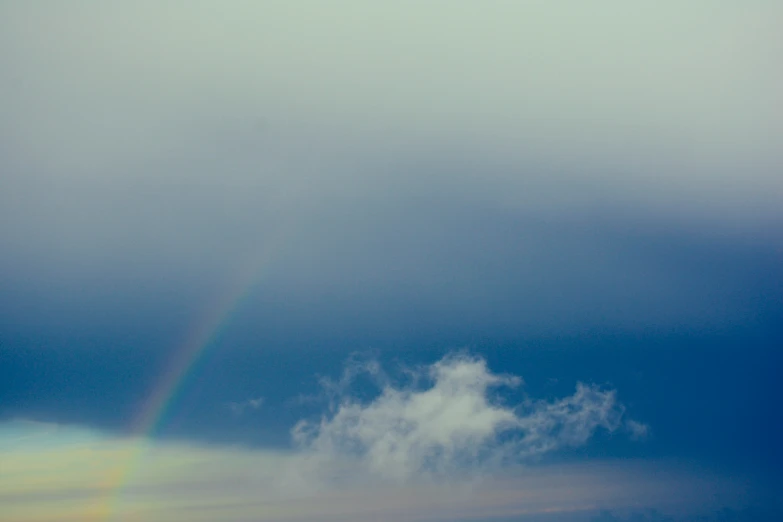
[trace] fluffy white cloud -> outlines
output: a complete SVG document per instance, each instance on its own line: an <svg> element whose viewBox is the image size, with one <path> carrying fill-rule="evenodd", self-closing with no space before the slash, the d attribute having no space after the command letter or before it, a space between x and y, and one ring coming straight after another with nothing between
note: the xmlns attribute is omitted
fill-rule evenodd
<svg viewBox="0 0 783 522"><path fill-rule="evenodd" d="M466 471L478 472L513 463L520 463L566 446L581 446L599 429L614 431L620 427L624 409L618 402L614 391L579 383L573 395L555 401L529 400L517 406L506 405L492 396L494 388L519 386L521 378L491 373L484 359L462 355L453 355L440 360L426 370L429 386L397 385L384 378L380 394L371 401L359 401L348 392L348 384L357 374L358 366L353 365L338 386L339 395L332 411L317 421L300 421L293 430L294 439L307 457L324 464L350 461L380 478L402 481L423 477L450 476ZM377 365L366 367L369 374L375 376L381 374Z"/></svg>

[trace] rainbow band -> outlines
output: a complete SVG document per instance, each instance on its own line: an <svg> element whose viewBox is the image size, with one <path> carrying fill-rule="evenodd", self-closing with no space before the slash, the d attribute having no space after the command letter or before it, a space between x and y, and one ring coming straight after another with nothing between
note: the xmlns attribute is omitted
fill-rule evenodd
<svg viewBox="0 0 783 522"><path fill-rule="evenodd" d="M100 488L108 492L90 519L104 521L108 521L119 515L123 490L132 478L139 462L150 445L151 437L162 425L171 406L176 400L188 375L200 360L227 320L261 280L270 259L270 250L266 249L243 268L239 270L228 288L198 323L198 327L190 333L170 361L140 413L131 425L137 444L132 445L121 465L112 471Z"/></svg>

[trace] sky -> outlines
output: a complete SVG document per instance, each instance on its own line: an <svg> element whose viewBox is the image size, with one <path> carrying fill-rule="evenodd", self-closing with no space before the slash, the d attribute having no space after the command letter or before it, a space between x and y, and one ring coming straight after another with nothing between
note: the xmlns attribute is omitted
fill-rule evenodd
<svg viewBox="0 0 783 522"><path fill-rule="evenodd" d="M783 520L783 382L783 88L781 4L765 0L597 2L519 1L245 1L6 1L0 11L0 522L130 521L365 521L737 522Z"/></svg>

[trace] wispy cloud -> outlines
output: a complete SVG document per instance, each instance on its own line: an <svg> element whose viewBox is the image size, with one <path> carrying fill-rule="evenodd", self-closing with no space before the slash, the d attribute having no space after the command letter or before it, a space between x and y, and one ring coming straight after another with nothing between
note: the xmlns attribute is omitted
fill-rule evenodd
<svg viewBox="0 0 783 522"><path fill-rule="evenodd" d="M250 399L242 402L232 402L228 403L228 407L233 414L237 416L240 416L248 410L256 410L260 409L263 404L265 399L263 397L259 397L254 399Z"/></svg>
<svg viewBox="0 0 783 522"><path fill-rule="evenodd" d="M768 522L779 521L783 512L780 507L768 506L760 508L748 508L736 509L729 507L724 507L714 512L695 515L673 515L665 513L653 508L642 511L635 511L627 515L615 513L605 510L591 518L589 522Z"/></svg>
<svg viewBox="0 0 783 522"><path fill-rule="evenodd" d="M630 432L632 438L636 440L644 439L648 436L650 432L650 428L647 424L641 423L637 421L629 419L625 424L626 429Z"/></svg>

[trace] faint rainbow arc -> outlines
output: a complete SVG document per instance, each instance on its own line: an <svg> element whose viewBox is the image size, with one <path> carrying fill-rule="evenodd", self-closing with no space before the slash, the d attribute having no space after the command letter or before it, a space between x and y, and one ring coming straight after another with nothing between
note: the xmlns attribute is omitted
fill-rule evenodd
<svg viewBox="0 0 783 522"><path fill-rule="evenodd" d="M132 445L127 454L108 476L100 488L108 493L97 509L94 519L107 521L117 514L124 486L130 481L142 456L149 447L150 437L163 421L170 405L173 403L189 372L198 362L229 317L241 304L245 298L262 279L271 259L270 251L266 250L239 270L227 288L197 323L198 327L186 336L185 340L175 352L140 413L131 425L131 430L136 443Z"/></svg>

